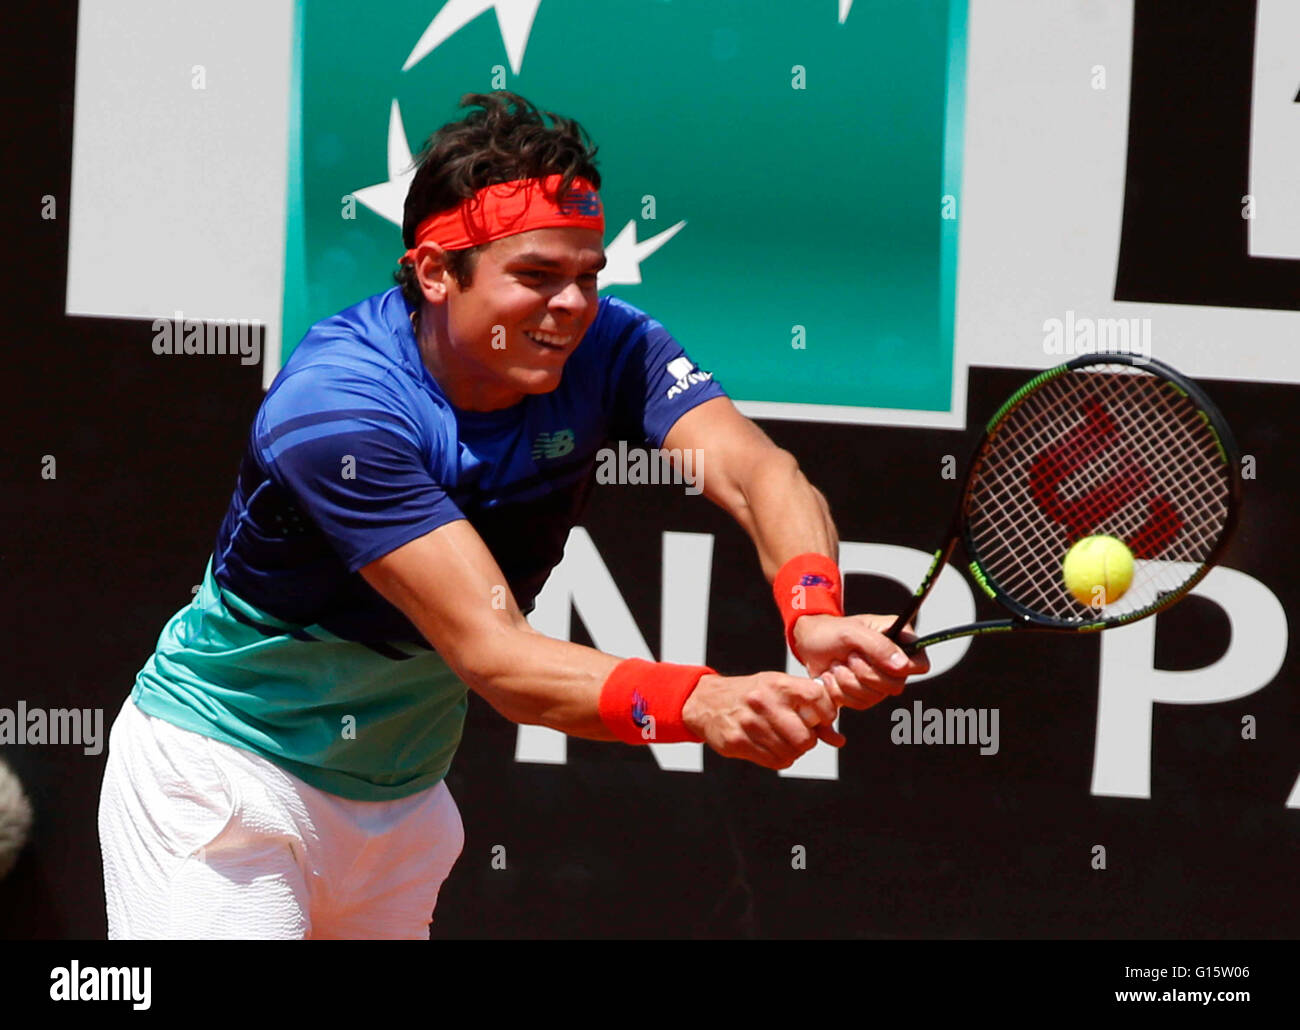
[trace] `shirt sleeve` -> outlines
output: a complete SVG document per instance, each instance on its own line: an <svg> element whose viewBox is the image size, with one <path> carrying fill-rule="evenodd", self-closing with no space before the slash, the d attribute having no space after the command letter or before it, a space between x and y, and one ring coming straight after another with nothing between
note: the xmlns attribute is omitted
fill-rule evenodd
<svg viewBox="0 0 1300 1030"><path fill-rule="evenodd" d="M672 427L681 416L704 401L728 395L710 372L700 369L662 324L631 305L615 299L611 304L611 313L617 320L613 328L618 343L612 365L613 425L619 436L649 447L660 448Z"/></svg>
<svg viewBox="0 0 1300 1030"><path fill-rule="evenodd" d="M439 440L430 440L396 391L345 367L311 366L284 380L265 401L258 418L257 448L272 480L291 493L299 507L314 522L351 572L442 525L464 517L433 473Z"/></svg>

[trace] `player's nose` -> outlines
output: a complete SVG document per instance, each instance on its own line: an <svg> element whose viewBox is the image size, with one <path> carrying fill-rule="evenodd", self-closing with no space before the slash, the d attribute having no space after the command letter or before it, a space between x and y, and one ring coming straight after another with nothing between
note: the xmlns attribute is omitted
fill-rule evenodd
<svg viewBox="0 0 1300 1030"><path fill-rule="evenodd" d="M550 298L549 305L553 310L557 309L572 313L570 317L581 317L586 311L589 304L589 300L585 292L577 281L571 281Z"/></svg>

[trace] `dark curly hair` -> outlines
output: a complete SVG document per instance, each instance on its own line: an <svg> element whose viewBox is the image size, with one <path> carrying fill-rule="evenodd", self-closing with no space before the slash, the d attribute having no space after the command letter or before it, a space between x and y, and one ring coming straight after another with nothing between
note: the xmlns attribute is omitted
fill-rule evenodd
<svg viewBox="0 0 1300 1030"><path fill-rule="evenodd" d="M523 97L508 91L464 94L458 106L476 108L461 120L448 123L431 135L417 158L418 167L405 200L402 238L407 249L415 245L415 232L420 223L431 214L451 209L483 188L500 182L562 174L559 195L561 201L576 176L586 177L598 190L602 182L594 163L597 149L578 122L538 109ZM462 289L469 287L481 246L447 252L448 267ZM393 276L409 306L418 312L423 298L413 267L404 263Z"/></svg>

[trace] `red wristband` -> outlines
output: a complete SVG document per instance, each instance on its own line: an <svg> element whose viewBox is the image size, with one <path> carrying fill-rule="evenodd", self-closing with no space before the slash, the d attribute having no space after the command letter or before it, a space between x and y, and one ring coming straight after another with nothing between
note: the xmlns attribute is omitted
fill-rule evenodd
<svg viewBox="0 0 1300 1030"><path fill-rule="evenodd" d="M652 662L631 658L617 665L603 686L599 702L599 713L603 722L619 740L631 744L699 742L700 738L691 733L682 721L682 708L703 675L716 673L712 668Z"/></svg>
<svg viewBox="0 0 1300 1030"><path fill-rule="evenodd" d="M773 593L784 622L787 642L791 651L802 662L794 643L793 631L795 622L802 616L813 614L829 614L843 617L842 582L839 567L835 561L823 554L807 553L791 559L782 566L773 582Z"/></svg>

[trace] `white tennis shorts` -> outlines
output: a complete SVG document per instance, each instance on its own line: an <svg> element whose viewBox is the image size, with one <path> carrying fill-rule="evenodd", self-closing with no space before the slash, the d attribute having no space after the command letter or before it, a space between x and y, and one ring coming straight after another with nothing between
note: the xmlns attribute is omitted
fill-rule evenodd
<svg viewBox="0 0 1300 1030"><path fill-rule="evenodd" d="M257 755L177 727L142 713L129 698L112 727L98 815L110 939L238 938L359 938L426 939L439 890L464 846L463 828L457 807L444 782L407 798L385 802L352 801L320 791Z"/></svg>

